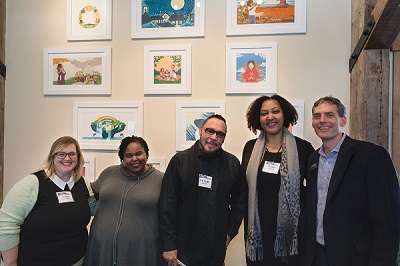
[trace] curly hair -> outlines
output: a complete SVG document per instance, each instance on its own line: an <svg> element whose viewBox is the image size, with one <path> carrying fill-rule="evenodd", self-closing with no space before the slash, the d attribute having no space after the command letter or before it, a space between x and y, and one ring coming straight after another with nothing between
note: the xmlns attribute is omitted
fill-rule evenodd
<svg viewBox="0 0 400 266"><path fill-rule="evenodd" d="M141 137L132 135L133 136L125 137L125 138L121 140L121 143L119 147L118 155L120 159L120 161L122 161L124 160L124 156L126 149L129 144L134 142L140 144L143 148L146 153L146 157L148 160L149 156L149 150L147 142Z"/></svg>
<svg viewBox="0 0 400 266"><path fill-rule="evenodd" d="M271 96L262 96L253 101L249 106L246 113L247 126L255 135L257 132L257 130L263 130L260 123L260 115L261 107L264 102L268 100L273 100L277 101L281 108L283 113L284 119L283 127L288 127L297 123L298 118L298 114L296 110L292 104L284 98L278 95L273 95Z"/></svg>

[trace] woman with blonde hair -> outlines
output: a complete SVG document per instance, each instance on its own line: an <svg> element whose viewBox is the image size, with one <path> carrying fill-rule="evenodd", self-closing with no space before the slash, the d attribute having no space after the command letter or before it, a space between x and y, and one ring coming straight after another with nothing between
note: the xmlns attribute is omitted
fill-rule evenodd
<svg viewBox="0 0 400 266"><path fill-rule="evenodd" d="M78 142L73 137L65 136L58 139L53 143L42 168L38 171L28 175L15 184L13 188L8 193L0 210L0 248L5 266L12 265L22 265L38 266L49 265L72 266L83 265L88 236L87 228L91 215L96 210L96 202L89 183L81 176L84 159Z"/></svg>

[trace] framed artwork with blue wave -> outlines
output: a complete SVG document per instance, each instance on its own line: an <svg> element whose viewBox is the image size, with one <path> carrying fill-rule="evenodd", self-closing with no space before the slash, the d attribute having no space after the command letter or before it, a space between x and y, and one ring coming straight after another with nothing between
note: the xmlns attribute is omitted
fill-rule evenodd
<svg viewBox="0 0 400 266"><path fill-rule="evenodd" d="M225 117L225 102L177 102L176 107L176 150L179 151L189 148L199 139L199 129L206 118L210 116L215 114L219 114Z"/></svg>

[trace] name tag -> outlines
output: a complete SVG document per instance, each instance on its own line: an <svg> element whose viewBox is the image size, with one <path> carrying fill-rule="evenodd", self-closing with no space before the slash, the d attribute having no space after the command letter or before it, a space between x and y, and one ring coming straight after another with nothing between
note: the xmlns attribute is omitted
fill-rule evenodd
<svg viewBox="0 0 400 266"><path fill-rule="evenodd" d="M276 163L268 161L266 161L263 167L262 171L266 173L277 174L278 174L279 171L280 163Z"/></svg>
<svg viewBox="0 0 400 266"><path fill-rule="evenodd" d="M212 177L210 176L205 175L201 174L199 174L199 179L198 186L201 187L207 188L211 189L212 181Z"/></svg>
<svg viewBox="0 0 400 266"><path fill-rule="evenodd" d="M69 191L64 191L62 192L56 192L56 193L59 203L65 203L74 202L74 200L71 192Z"/></svg>

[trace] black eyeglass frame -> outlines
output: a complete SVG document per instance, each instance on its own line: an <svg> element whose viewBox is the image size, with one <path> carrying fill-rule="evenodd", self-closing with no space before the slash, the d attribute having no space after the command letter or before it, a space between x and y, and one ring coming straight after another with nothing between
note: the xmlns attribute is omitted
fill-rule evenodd
<svg viewBox="0 0 400 266"><path fill-rule="evenodd" d="M204 128L205 134L206 132L209 136L213 136L212 135L216 134L217 137L221 139L224 139L226 137L226 133L225 133L221 131L217 131L211 128Z"/></svg>
<svg viewBox="0 0 400 266"><path fill-rule="evenodd" d="M77 158L78 154L77 152L72 152L68 153L62 152L59 152L55 153L55 156L60 159L62 159L66 158L67 154L70 159L74 159Z"/></svg>

